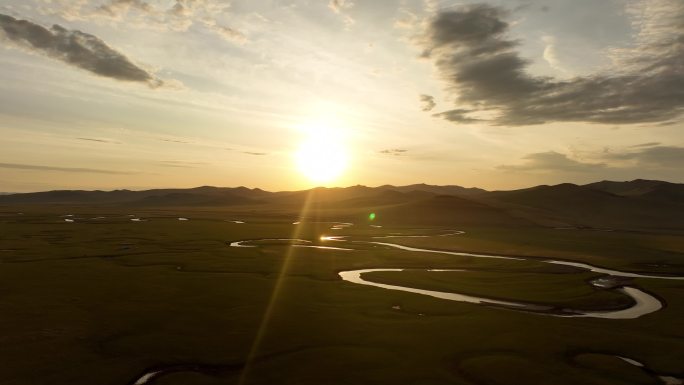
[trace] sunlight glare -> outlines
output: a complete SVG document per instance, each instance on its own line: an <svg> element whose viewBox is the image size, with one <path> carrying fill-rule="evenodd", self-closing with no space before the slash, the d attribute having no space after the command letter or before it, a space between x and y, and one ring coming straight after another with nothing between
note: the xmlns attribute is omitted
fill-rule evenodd
<svg viewBox="0 0 684 385"><path fill-rule="evenodd" d="M348 161L348 157L341 131L332 125L320 122L316 124L310 124L303 127L306 135L296 154L296 161L299 171L310 180L317 183L324 183L333 181L339 177L346 169Z"/></svg>

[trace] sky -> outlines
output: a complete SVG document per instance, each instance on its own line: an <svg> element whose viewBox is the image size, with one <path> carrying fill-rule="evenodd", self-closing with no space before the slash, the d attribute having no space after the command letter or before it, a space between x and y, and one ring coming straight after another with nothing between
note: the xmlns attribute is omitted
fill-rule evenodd
<svg viewBox="0 0 684 385"><path fill-rule="evenodd" d="M600 180L658 179L684 183L684 3L680 0L497 0L483 2L434 0L300 0L0 0L0 191L19 192L59 189L137 189L210 185L258 187L269 190L296 190L322 185L333 186L429 183L493 189L510 189L567 182L582 184ZM307 178L298 159L303 144L320 135L333 139L345 153L345 168L340 176L324 182Z"/></svg>

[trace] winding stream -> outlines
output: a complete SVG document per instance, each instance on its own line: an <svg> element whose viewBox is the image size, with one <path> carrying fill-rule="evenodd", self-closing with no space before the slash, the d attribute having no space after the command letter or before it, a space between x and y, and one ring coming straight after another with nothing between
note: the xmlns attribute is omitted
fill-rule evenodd
<svg viewBox="0 0 684 385"><path fill-rule="evenodd" d="M564 309L524 302L490 298L453 292L444 292L376 282L364 278L364 274L376 272L429 271L467 272L467 269L419 269L379 268L342 271L338 273L342 280L355 284L375 287L386 290L403 291L440 299L481 305L491 307L557 317L584 317L608 319L632 319L653 313L663 308L664 304L656 297L636 287L620 284L619 278L642 278L676 280L684 280L684 276L654 275L620 271L596 266L584 263L560 260L516 257L420 248L385 242L349 240L347 236L322 236L319 241L344 242L359 244L371 244L393 248L404 251L453 255L452 256L513 260L518 261L533 261L550 264L567 266L603 275L588 282L594 287L616 291L631 298L635 303L624 309L611 309L592 311L577 309ZM351 252L356 249L350 248L315 245L311 240L283 238L245 240L228 242L231 247L242 248L252 248L262 246L260 242L277 242L280 246L314 248L322 250ZM158 377L176 371L190 371L203 373L207 371L195 365L183 365L164 368L150 369L132 381L132 385L146 385L155 381ZM626 362L642 368L657 378L665 385L684 385L684 379L656 373L646 368L644 364L631 358L616 356ZM461 235L463 231L452 230L444 234L428 235L415 235L393 234L371 237L375 239L382 238L406 238ZM353 225L346 223L342 223L330 229L340 230Z"/></svg>
<svg viewBox="0 0 684 385"><path fill-rule="evenodd" d="M387 290L402 291L446 300L476 304L492 307L558 317L584 317L608 319L633 319L661 310L664 305L657 297L633 286L621 286L613 282L615 278L642 278L676 280L684 280L684 276L672 276L634 273L605 268L579 262L548 259L544 260L529 258L419 248L386 242L368 241L349 241L346 236L322 236L321 241L347 242L379 245L406 251L452 255L456 256L524 261L532 260L543 263L567 266L604 275L588 282L595 287L618 292L631 298L634 302L630 307L622 309L590 310L557 308L527 302L498 299L453 292L446 292L380 283L364 278L363 274L375 272L386 272L415 271L415 269L381 268L342 271L338 274L342 280L355 284L375 287ZM307 247L328 250L354 251L354 249L337 247L310 245L311 241L296 239L258 239L233 242L229 246L236 247L258 247L249 243L264 241L285 241L292 242L294 247ZM385 238L447 236L465 234L461 231L452 231L444 234L430 235L412 235L394 234L386 236L377 236L372 238ZM422 269L422 271L448 271L463 272L468 270L441 269Z"/></svg>
<svg viewBox="0 0 684 385"><path fill-rule="evenodd" d="M660 381L666 385L684 385L684 379L678 377L660 374L655 372L651 369L647 368L645 364L641 362L634 359L621 356L615 356L618 358L634 366L641 368L648 373L657 377Z"/></svg>
<svg viewBox="0 0 684 385"><path fill-rule="evenodd" d="M340 277L344 280L352 283L377 287L385 289L409 292L447 300L521 310L559 317L587 317L611 319L632 319L662 309L662 303L655 297L639 289L632 287L621 287L616 290L632 298L636 303L627 309L599 311L589 311L570 309L555 310L553 307L523 302L506 301L484 297L475 296L450 292L445 292L429 290L379 283L363 279L361 275L365 273L377 272L406 271L415 269L365 269L361 270L344 271L339 273ZM438 271L468 271L466 270L454 270L447 269ZM436 271L430 269L426 271Z"/></svg>

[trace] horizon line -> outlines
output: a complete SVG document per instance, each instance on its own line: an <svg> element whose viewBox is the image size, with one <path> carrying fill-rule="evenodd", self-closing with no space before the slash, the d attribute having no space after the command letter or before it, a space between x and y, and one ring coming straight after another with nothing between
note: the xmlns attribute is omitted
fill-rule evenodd
<svg viewBox="0 0 684 385"><path fill-rule="evenodd" d="M500 191L509 191L522 190L536 187L551 186L549 187L564 185L584 186L596 183L605 182L627 183L628 182L645 181L678 184L683 184L680 182L675 182L666 180L662 180L642 178L627 180L613 180L605 179L587 183L581 184L565 182L554 184L540 184L521 188L505 189L496 189L490 190L476 186L468 187L456 184L432 184L421 182L402 185L384 184L376 186L371 186L360 184L341 186L317 186L309 188L293 190L268 190L258 187L248 187L243 185L237 186L226 186L204 185L192 187L162 187L142 188L138 189L130 188L96 189L56 189L18 192L4 191L0 192L0 195L12 195L69 191L74 192L78 191L85 192L112 192L121 191L140 192L156 190L189 190L203 188L232 189L240 189L259 190L271 193L296 192L301 192L319 189L344 189L356 187L364 187L374 189L385 187L395 187L397 188L421 185L433 187L456 187L466 189L476 189L489 192Z"/></svg>

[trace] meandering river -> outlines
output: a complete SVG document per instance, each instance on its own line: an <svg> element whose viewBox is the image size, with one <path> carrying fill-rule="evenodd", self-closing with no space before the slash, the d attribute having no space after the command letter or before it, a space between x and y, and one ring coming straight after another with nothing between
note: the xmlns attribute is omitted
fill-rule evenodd
<svg viewBox="0 0 684 385"><path fill-rule="evenodd" d="M587 283L590 285L618 292L631 298L634 302L630 307L621 309L589 310L563 308L561 309L527 302L499 299L454 292L445 292L376 282L365 278L364 274L375 272L398 272L408 270L415 271L420 269L379 268L343 271L339 272L340 279L355 284L376 287L381 289L408 292L441 299L533 313L558 317L585 317L609 319L634 319L658 311L664 307L662 301L655 296L637 287L626 285L620 285L610 281L616 278L642 278L676 280L684 280L684 276L675 276L644 274L610 269L579 262L561 260L529 258L477 253L471 253L421 248L386 242L351 240L345 236L323 236L320 241L330 241L379 245L404 251L452 255L459 257L469 257L525 261L532 260L543 263L567 266L604 275ZM279 241L292 242L293 247L305 247L336 251L355 251L349 248L313 245L311 241L299 239L258 239L232 242L231 247L256 247L260 241ZM404 238L461 235L464 231L450 231L444 234L428 235L416 235L394 234L373 237L374 239L383 238ZM423 271L447 271L462 272L467 270L445 269L447 270L423 269Z"/></svg>
<svg viewBox="0 0 684 385"><path fill-rule="evenodd" d="M358 244L378 245L403 251L452 255L456 257L469 257L512 260L517 261L533 261L556 265L562 265L600 274L602 275L588 282L589 285L607 290L612 290L630 297L633 301L632 305L623 309L588 310L576 309L562 309L526 302L491 298L455 292L444 292L376 282L366 278L365 274L376 272L427 271L436 272L441 271L464 272L468 269L404 269L388 267L343 271L339 272L339 278L353 284L369 286L385 290L402 291L445 300L474 304L507 310L522 311L541 315L559 317L586 317L608 319L632 319L656 312L665 307L659 298L636 287L621 283L619 279L632 278L641 278L675 280L684 280L684 276L676 276L645 274L615 270L584 263L562 260L516 257L500 255L461 252L412 247L393 243L361 240L352 240L347 236L324 236L319 239L324 242L341 242L349 245ZM352 252L358 249L353 248L316 245L311 240L282 238L229 241L231 247L243 248L264 247L263 242L275 242L293 247L314 248L331 252ZM156 378L169 373L179 371L206 372L203 368L197 365L180 365L148 370L130 383L136 385L146 385L152 383ZM680 378L655 373L636 360L620 356L615 356L629 363L643 368L667 385L683 385L684 381ZM387 235L371 237L372 239L389 238L406 238L461 235L463 231L452 230L441 234L429 235L422 234L412 235L392 233ZM342 230L353 225L348 223L338 223L331 230Z"/></svg>

